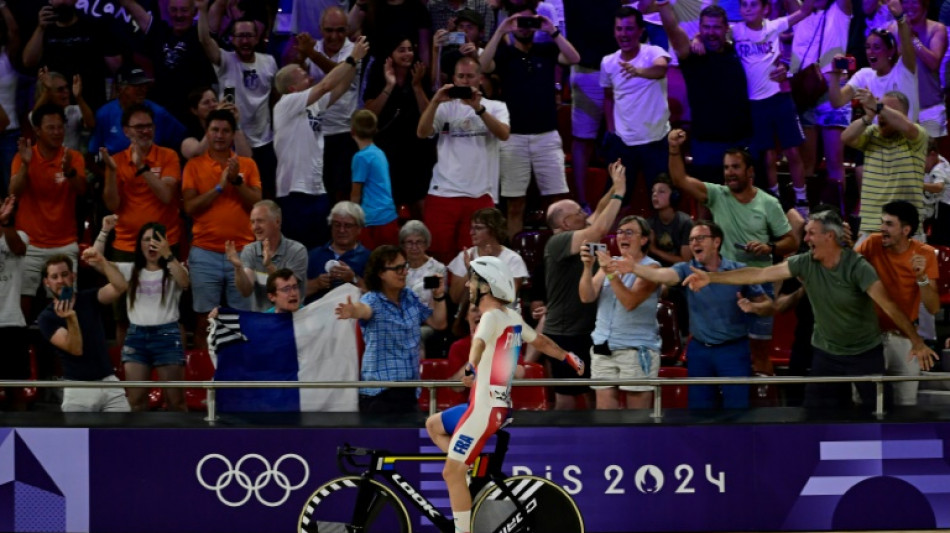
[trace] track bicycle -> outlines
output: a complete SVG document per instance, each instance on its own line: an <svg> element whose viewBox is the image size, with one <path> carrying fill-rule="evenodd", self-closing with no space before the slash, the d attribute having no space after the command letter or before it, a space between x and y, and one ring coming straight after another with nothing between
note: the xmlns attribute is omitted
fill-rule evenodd
<svg viewBox="0 0 950 533"><path fill-rule="evenodd" d="M453 521L444 515L395 468L398 462L445 461L445 454L393 454L385 450L354 447L345 444L337 449L337 465L344 475L323 484L314 491L302 510L298 524L300 533L411 533L413 529L409 513L404 502L408 501L442 533L455 533ZM471 532L476 533L581 533L585 531L582 516L575 502L563 488L547 479L529 475L508 476L501 470L511 437L505 430L496 432L495 451L480 454L473 465L470 487L473 497ZM347 465L362 471L352 472Z"/></svg>

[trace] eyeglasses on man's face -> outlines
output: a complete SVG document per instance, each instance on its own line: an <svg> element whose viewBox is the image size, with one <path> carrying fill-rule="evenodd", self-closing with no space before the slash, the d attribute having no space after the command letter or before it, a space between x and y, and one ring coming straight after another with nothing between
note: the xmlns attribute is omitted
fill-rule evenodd
<svg viewBox="0 0 950 533"><path fill-rule="evenodd" d="M694 236L690 236L688 240L689 244L696 243L701 243L705 241L707 239L713 237L710 235L698 235Z"/></svg>
<svg viewBox="0 0 950 533"><path fill-rule="evenodd" d="M299 287L297 284L293 284L282 287L277 288L275 291L285 295L289 295L295 293L299 293Z"/></svg>

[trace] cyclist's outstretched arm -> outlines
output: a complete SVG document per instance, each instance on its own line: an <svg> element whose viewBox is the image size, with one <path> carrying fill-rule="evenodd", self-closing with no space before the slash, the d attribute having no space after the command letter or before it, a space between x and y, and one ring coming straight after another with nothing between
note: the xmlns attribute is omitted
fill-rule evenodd
<svg viewBox="0 0 950 533"><path fill-rule="evenodd" d="M528 342L530 344L543 353L568 364L577 371L578 375L583 374L583 362L575 355L566 351L545 335L538 332L536 338Z"/></svg>

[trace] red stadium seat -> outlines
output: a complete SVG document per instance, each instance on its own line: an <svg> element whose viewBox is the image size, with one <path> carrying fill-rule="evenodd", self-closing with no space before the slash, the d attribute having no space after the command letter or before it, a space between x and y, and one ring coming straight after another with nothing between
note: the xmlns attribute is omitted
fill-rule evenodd
<svg viewBox="0 0 950 533"><path fill-rule="evenodd" d="M425 359L420 362L420 375L422 380L444 380L450 378L457 369L449 368L447 359ZM468 395L467 391L459 392L447 387L439 387L437 390L437 410L441 411L458 404L466 402ZM419 397L418 401L420 409L424 412L429 412L430 404L429 393L429 389L423 389Z"/></svg>
<svg viewBox="0 0 950 533"><path fill-rule="evenodd" d="M937 287L940 297L941 306L945 306L950 305L950 247L935 245L934 247L937 255L937 259L939 270L939 278L937 281Z"/></svg>
<svg viewBox="0 0 950 533"><path fill-rule="evenodd" d="M616 234L611 233L607 235L603 238L601 242L607 245L608 249L608 253L612 256L617 256L621 255L619 249L616 238Z"/></svg>
<svg viewBox="0 0 950 533"><path fill-rule="evenodd" d="M677 385L675 386L666 386L662 387L662 404L664 408L688 408L688 387L685 385ZM668 366L659 368L659 378L684 378L689 376L686 367L676 366Z"/></svg>
<svg viewBox="0 0 950 533"><path fill-rule="evenodd" d="M665 300L659 300L657 306L657 317L662 345L661 346L661 364L670 365L675 364L679 361L683 354L683 346L676 313L676 308L673 302Z"/></svg>
<svg viewBox="0 0 950 533"><path fill-rule="evenodd" d="M186 362L184 379L187 381L208 381L213 380L215 369L207 349L193 349L186 351ZM202 411L206 410L206 389L185 389L185 398L186 404L189 410L198 411Z"/></svg>
<svg viewBox="0 0 950 533"><path fill-rule="evenodd" d="M513 408L517 410L526 410L541 411L548 410L549 406L547 395L547 391L545 387L539 387L518 386L511 389L511 398ZM545 373L543 365L536 363L522 363L525 371L524 379L545 379Z"/></svg>
<svg viewBox="0 0 950 533"><path fill-rule="evenodd" d="M795 332L797 325L797 317L793 308L775 316L774 320L773 333L771 345L770 359L775 367L787 367L789 364L792 345L795 339Z"/></svg>
<svg viewBox="0 0 950 533"><path fill-rule="evenodd" d="M547 241L551 236L553 232L546 230L541 231L523 231L514 236L511 243L511 249L519 254L524 261L529 272L533 274L543 262L544 250Z"/></svg>
<svg viewBox="0 0 950 533"><path fill-rule="evenodd" d="M602 197L609 187L609 177L606 169L598 167L588 167L585 188L585 192L587 200L592 210L596 207L597 203Z"/></svg>

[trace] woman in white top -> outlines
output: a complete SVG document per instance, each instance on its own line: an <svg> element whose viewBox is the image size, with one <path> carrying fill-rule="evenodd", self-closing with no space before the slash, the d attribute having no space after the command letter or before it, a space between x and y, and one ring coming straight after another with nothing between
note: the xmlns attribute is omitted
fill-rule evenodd
<svg viewBox="0 0 950 533"><path fill-rule="evenodd" d="M472 213L470 231L473 246L462 251L450 262L448 269L452 275L449 294L453 301L457 303L466 292L465 284L468 279L470 262L476 258L484 256L495 256L507 265L515 281L515 290L517 295L524 280L530 277L525 263L518 253L500 244L507 240L507 228L505 216L497 208L484 208Z"/></svg>
<svg viewBox="0 0 950 533"><path fill-rule="evenodd" d="M407 286L429 307L433 309L432 288L425 288L425 277L444 276L446 269L444 264L427 254L427 250L431 243L431 234L427 227L419 220L410 220L399 230L399 242L409 264L409 269L407 277Z"/></svg>
<svg viewBox="0 0 950 533"><path fill-rule="evenodd" d="M188 271L174 256L166 239L164 225L150 221L139 230L133 263L117 263L117 267L130 282L127 297L128 314L130 325L121 351L126 379L132 381L148 381L152 367L156 369L160 381L177 381L183 379L185 359L178 322L180 296L190 283ZM147 410L147 388L135 388L128 391L127 396L133 411ZM166 389L164 393L169 410L185 411L183 389ZM115 226L118 216L110 215L103 219L103 232L111 231ZM105 246L105 239L97 239L95 246L101 252Z"/></svg>

